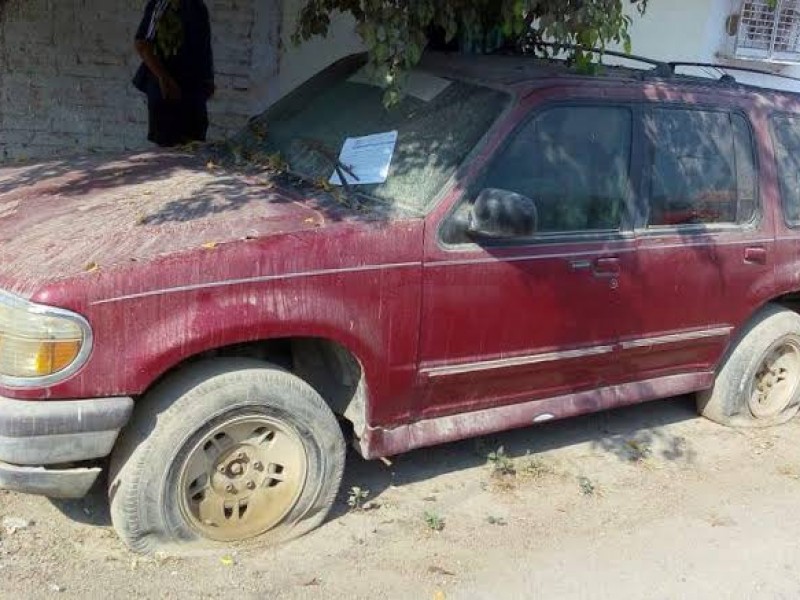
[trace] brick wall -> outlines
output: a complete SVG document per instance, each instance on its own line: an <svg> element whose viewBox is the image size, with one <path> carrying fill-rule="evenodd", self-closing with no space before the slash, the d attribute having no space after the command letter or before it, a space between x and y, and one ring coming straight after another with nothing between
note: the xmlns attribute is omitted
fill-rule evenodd
<svg viewBox="0 0 800 600"><path fill-rule="evenodd" d="M92 150L111 151L147 147L145 98L130 85L130 79L139 62L132 47L134 33L146 0L10 0L0 17L0 160L39 157ZM213 138L240 127L250 116L276 97L281 33L283 22L280 0L207 0L213 27L218 94L210 106Z"/></svg>

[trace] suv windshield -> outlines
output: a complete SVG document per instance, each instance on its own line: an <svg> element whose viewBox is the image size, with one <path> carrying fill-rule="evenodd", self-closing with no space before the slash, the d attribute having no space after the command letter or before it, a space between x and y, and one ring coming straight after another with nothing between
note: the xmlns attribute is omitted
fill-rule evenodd
<svg viewBox="0 0 800 600"><path fill-rule="evenodd" d="M365 60L361 57L350 57L337 63L299 88L257 118L243 134L245 144L267 153L278 153L293 172L315 180L329 180L335 171L338 156L346 139L397 131L398 137L387 180L379 184L352 184L352 189L391 204L422 211L427 208L447 181L505 108L509 100L507 94L493 89L418 72L413 73L410 79L410 92L397 104L388 109L383 104L384 90L368 81L361 70ZM257 132L266 132L259 138Z"/></svg>

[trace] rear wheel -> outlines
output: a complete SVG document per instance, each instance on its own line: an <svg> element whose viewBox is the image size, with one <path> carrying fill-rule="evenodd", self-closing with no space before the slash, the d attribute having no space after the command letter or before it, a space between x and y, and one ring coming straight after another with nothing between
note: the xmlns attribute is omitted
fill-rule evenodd
<svg viewBox="0 0 800 600"><path fill-rule="evenodd" d="M109 490L112 520L122 539L135 550L147 552L180 544L205 541L236 542L260 536L265 542L277 542L301 535L323 522L339 489L344 465L345 447L340 428L328 406L312 388L292 374L259 361L235 359L220 359L200 364L162 384L140 402L113 455Z"/></svg>
<svg viewBox="0 0 800 600"><path fill-rule="evenodd" d="M783 423L794 417L800 408L800 314L778 306L768 306L746 328L724 361L713 388L698 395L698 406L700 413L714 421L727 425L746 427L764 427Z"/></svg>

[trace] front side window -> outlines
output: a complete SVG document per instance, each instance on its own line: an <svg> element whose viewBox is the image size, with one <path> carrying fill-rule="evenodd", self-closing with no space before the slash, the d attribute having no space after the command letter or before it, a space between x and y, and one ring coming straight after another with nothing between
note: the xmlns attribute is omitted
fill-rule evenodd
<svg viewBox="0 0 800 600"><path fill-rule="evenodd" d="M778 171L778 175L784 214L787 223L792 226L800 226L800 116L779 115L772 118L772 132Z"/></svg>
<svg viewBox="0 0 800 600"><path fill-rule="evenodd" d="M631 153L632 111L625 107L563 106L544 110L520 128L509 144L495 159L481 183L482 188L495 188L518 193L535 201L538 215L537 231L542 234L620 230L630 192L629 178Z"/></svg>
<svg viewBox="0 0 800 600"><path fill-rule="evenodd" d="M645 119L645 132L650 147L648 170L649 192L649 227L743 223L752 219L756 205L756 179L753 147L749 127L743 117L723 112L668 108L650 110Z"/></svg>

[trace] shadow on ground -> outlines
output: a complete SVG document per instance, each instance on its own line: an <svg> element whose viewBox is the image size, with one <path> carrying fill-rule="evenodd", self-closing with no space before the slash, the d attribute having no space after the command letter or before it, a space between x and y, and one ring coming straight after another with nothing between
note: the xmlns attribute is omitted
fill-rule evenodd
<svg viewBox="0 0 800 600"><path fill-rule="evenodd" d="M594 451L609 453L623 462L636 461L642 448L654 449L656 457L662 460L691 462L694 458L684 438L665 433L662 427L696 418L694 400L688 396L599 413L415 451L392 459L392 465L388 466L379 461L363 461L354 451L350 453L342 489L331 516L334 520L348 511L347 500L349 491L354 485L370 490L370 499L379 500L381 494L391 486L399 487L431 479L443 474L456 472L486 465L488 453L502 446L508 456L513 458L588 443ZM106 527L111 525L105 491L106 483L103 477L86 498L78 500L52 500L57 509L70 519L93 526Z"/></svg>
<svg viewBox="0 0 800 600"><path fill-rule="evenodd" d="M593 451L608 453L623 462L632 462L645 457L640 454L650 449L659 460L693 462L694 456L685 439L663 431L664 426L697 418L694 399L690 397L679 397L560 421L420 450L392 458L392 465L388 466L379 461L364 461L351 451L340 495L330 519L336 519L349 511L347 501L350 489L355 486L370 490L370 499L379 501L380 495L391 486L400 487L451 473L487 465L487 454L502 446L507 456L515 458L588 443Z"/></svg>
<svg viewBox="0 0 800 600"><path fill-rule="evenodd" d="M106 492L107 488L107 481L104 472L86 497L74 500L60 499L50 499L51 503L67 518L80 523L98 527L107 527L112 526Z"/></svg>

